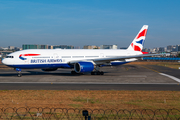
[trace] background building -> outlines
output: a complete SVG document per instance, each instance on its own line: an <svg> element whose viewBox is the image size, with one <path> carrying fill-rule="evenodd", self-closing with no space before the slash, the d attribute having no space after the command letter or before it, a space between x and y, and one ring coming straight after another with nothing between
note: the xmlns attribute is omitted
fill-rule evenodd
<svg viewBox="0 0 180 120"><path fill-rule="evenodd" d="M15 49L15 47L13 46L8 46L8 49L11 50Z"/></svg>
<svg viewBox="0 0 180 120"><path fill-rule="evenodd" d="M43 45L29 44L23 44L22 47L23 50L28 49L48 49L48 45Z"/></svg>
<svg viewBox="0 0 180 120"><path fill-rule="evenodd" d="M173 48L173 45L168 45L167 48L167 52L171 52Z"/></svg>
<svg viewBox="0 0 180 120"><path fill-rule="evenodd" d="M82 48L85 49L100 49L100 47L93 45L86 45Z"/></svg>
<svg viewBox="0 0 180 120"><path fill-rule="evenodd" d="M48 49L53 49L53 47L54 46L50 45L49 44Z"/></svg>
<svg viewBox="0 0 180 120"><path fill-rule="evenodd" d="M176 45L176 49L179 53L180 51L180 45Z"/></svg>
<svg viewBox="0 0 180 120"><path fill-rule="evenodd" d="M160 53L166 52L166 48L164 47L160 47L159 50Z"/></svg>
<svg viewBox="0 0 180 120"><path fill-rule="evenodd" d="M56 48L65 49L74 49L74 46L68 45L57 45L52 47L54 48L52 49L58 49Z"/></svg>
<svg viewBox="0 0 180 120"><path fill-rule="evenodd" d="M117 45L102 45L101 44L100 49L117 49Z"/></svg>
<svg viewBox="0 0 180 120"><path fill-rule="evenodd" d="M0 51L0 58L4 58L5 57L9 54L13 52L11 51Z"/></svg>
<svg viewBox="0 0 180 120"><path fill-rule="evenodd" d="M58 49L56 48L65 49L74 49L74 46L64 45L54 45L56 46L50 45L43 45L29 44L23 44L23 47L22 45L23 50L28 49Z"/></svg>
<svg viewBox="0 0 180 120"><path fill-rule="evenodd" d="M39 45L33 45L27 44L23 44L22 47L23 50L28 49L38 49L39 47Z"/></svg>
<svg viewBox="0 0 180 120"><path fill-rule="evenodd" d="M80 49L80 46L75 46L74 49Z"/></svg>

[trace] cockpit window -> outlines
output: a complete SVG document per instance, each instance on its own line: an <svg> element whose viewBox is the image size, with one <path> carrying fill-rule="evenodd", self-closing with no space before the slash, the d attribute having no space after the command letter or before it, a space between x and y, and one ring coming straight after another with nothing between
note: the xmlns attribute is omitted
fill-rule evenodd
<svg viewBox="0 0 180 120"><path fill-rule="evenodd" d="M15 58L12 56L6 56L6 58Z"/></svg>

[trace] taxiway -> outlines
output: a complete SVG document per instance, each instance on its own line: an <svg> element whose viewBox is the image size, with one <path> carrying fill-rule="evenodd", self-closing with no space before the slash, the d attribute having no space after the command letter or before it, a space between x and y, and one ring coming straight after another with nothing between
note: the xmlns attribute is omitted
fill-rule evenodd
<svg viewBox="0 0 180 120"><path fill-rule="evenodd" d="M17 77L17 72L12 69L0 69L0 90L21 90L19 89L42 90L48 89L55 90L82 90L86 89L91 90L174 90L179 91L180 89L179 83L178 79L180 79L180 73L179 75L180 70L173 69L161 66L149 65L121 65L123 66L111 67L104 67L100 69L106 73L103 75L92 75L88 74L82 75L72 75L70 74L71 70L67 69L59 69L56 71L48 72L44 72L40 70L32 69L23 70L22 75L22 77ZM176 80L170 77L169 76L172 76L178 80ZM162 75L161 73L166 74ZM164 76L166 75L170 75L168 76Z"/></svg>

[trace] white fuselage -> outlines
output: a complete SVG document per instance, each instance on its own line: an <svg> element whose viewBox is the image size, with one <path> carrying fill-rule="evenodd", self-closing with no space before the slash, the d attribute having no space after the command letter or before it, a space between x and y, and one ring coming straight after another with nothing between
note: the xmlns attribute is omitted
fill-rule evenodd
<svg viewBox="0 0 180 120"><path fill-rule="evenodd" d="M19 51L9 54L7 58L4 58L2 62L6 65L16 68L67 68L72 68L73 66L69 64L70 62L77 61L90 61L94 63L92 64L102 64L103 66L103 62L93 62L93 60L101 58L108 58L115 57L126 56L139 55L143 53L139 51L122 50L106 49L108 50L96 49L91 49L93 50L85 49L28 49L30 50L25 50ZM131 59L132 61L136 59ZM122 61L125 62L129 62L127 61Z"/></svg>

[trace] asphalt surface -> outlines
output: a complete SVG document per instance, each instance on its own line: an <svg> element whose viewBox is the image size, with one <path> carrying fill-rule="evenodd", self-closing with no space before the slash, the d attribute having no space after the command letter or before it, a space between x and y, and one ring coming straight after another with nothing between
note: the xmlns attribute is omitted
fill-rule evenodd
<svg viewBox="0 0 180 120"><path fill-rule="evenodd" d="M163 66L149 65L144 66L147 67L149 69L154 70L158 72L164 73L178 78L180 79L180 69L176 69L168 68Z"/></svg>
<svg viewBox="0 0 180 120"><path fill-rule="evenodd" d="M147 65L121 65L123 66L113 67L104 67L100 69L106 73L102 76L103 75L96 75L84 74L72 75L70 74L71 70L67 69L59 69L56 71L48 72L44 72L40 70L32 69L23 70L22 73L22 77L17 77L17 72L12 69L1 68L0 71L0 90L168 90L179 91L180 89L179 82L172 79L166 76L161 75L158 73L164 73L175 77L180 80L180 70L176 69L173 69L161 66Z"/></svg>

